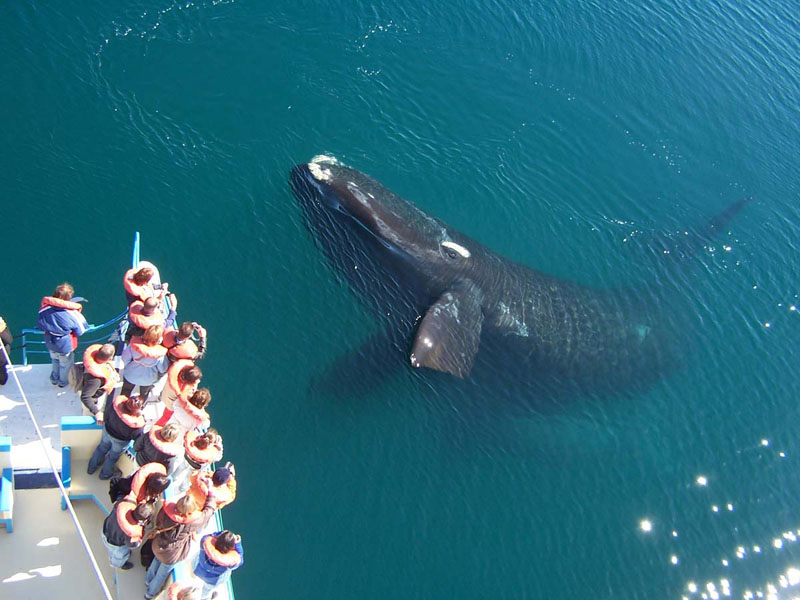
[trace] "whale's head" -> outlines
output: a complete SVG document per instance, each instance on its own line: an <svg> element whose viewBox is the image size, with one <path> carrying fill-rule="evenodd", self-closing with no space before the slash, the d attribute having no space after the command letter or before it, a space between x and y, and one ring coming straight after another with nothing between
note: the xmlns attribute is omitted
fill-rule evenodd
<svg viewBox="0 0 800 600"><path fill-rule="evenodd" d="M437 288L448 285L455 278L468 276L475 260L473 249L477 244L466 236L450 229L443 223L398 196L370 177L327 156L318 156L308 163L297 165L291 171L290 180L295 195L306 213L307 221L318 237L347 236L350 240L360 238L365 252L386 266L387 261L407 276L416 275L418 280L424 280L430 293L437 293ZM336 250L327 248L328 255Z"/></svg>

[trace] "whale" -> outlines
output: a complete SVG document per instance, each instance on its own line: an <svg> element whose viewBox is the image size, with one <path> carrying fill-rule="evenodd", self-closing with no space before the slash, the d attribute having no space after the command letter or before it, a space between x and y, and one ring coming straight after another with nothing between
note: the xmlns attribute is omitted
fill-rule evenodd
<svg viewBox="0 0 800 600"><path fill-rule="evenodd" d="M632 382L655 381L673 368L682 351L674 320L662 317L667 301L650 288L639 288L637 293L588 286L548 274L502 256L392 192L375 179L329 156L321 155L291 168L289 179L291 190L301 208L304 224L334 270L350 286L359 300L385 322L387 333L373 336L367 341L369 348L359 353L362 358L373 353L372 347L382 343L393 347L409 368L439 373L458 380L468 380L480 373L503 373L507 376L555 380L588 389L613 388ZM688 238L696 247L723 229L749 198L731 204Z"/></svg>

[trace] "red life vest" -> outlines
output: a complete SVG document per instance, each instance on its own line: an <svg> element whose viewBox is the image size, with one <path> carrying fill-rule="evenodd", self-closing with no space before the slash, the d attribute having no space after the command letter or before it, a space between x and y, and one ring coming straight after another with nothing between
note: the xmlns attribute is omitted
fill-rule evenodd
<svg viewBox="0 0 800 600"><path fill-rule="evenodd" d="M131 415L127 414L123 411L121 406L123 402L127 400L127 397L120 394L114 401L112 406L115 413L125 425L133 429L143 428L145 425L145 420L143 414L135 415Z"/></svg>
<svg viewBox="0 0 800 600"><path fill-rule="evenodd" d="M137 542L142 540L144 527L138 523L134 517L133 513L136 508L136 504L127 497L118 502L116 509L116 516L117 522L121 529L131 540L131 542Z"/></svg>
<svg viewBox="0 0 800 600"><path fill-rule="evenodd" d="M140 336L134 336L131 338L130 345L131 349L142 357L147 358L161 358L165 356L167 351L162 345L158 344L151 346L145 344ZM133 359L135 362L136 358L134 355Z"/></svg>
<svg viewBox="0 0 800 600"><path fill-rule="evenodd" d="M82 312L82 304L75 302L48 296L42 298L40 309L40 311L49 306Z"/></svg>
<svg viewBox="0 0 800 600"><path fill-rule="evenodd" d="M196 427L204 428L208 428L210 424L210 417L206 410L198 408L182 397L179 397L176 402L176 407L180 407L183 411L187 413L194 422Z"/></svg>
<svg viewBox="0 0 800 600"><path fill-rule="evenodd" d="M221 566L231 568L237 567L241 559L241 557L235 548L225 553L220 552L213 543L218 539L214 536L208 536L203 539L202 548L205 553L211 561Z"/></svg>
<svg viewBox="0 0 800 600"><path fill-rule="evenodd" d="M172 456L177 456L183 448L183 444L181 439L177 438L171 442L167 442L161 439L156 433L160 432L164 426L154 425L149 432L148 436L153 446L162 453Z"/></svg>
<svg viewBox="0 0 800 600"><path fill-rule="evenodd" d="M99 363L95 360L94 355L101 347L101 344L93 344L88 347L85 352L83 358L84 370L93 376L104 380L103 389L108 393L111 391L118 378L117 372L113 367L110 360L104 363Z"/></svg>
<svg viewBox="0 0 800 600"><path fill-rule="evenodd" d="M196 384L190 384L184 381L180 376L181 371L185 368L195 365L190 359L181 359L172 364L169 368L167 374L167 383L175 394L186 401L196 390Z"/></svg>
<svg viewBox="0 0 800 600"><path fill-rule="evenodd" d="M134 274L138 272L140 268L133 268L126 271L123 282L125 290L131 295L142 301L152 297L156 296L156 292L149 282L142 285L136 284L133 280Z"/></svg>
<svg viewBox="0 0 800 600"><path fill-rule="evenodd" d="M184 441L185 454L193 461L204 465L222 460L223 450L219 444L211 444L204 449L201 449L194 445L195 440L201 435L195 431L187 431Z"/></svg>
<svg viewBox="0 0 800 600"><path fill-rule="evenodd" d="M39 312L42 312L45 308L50 307L60 308L70 310L75 310L82 313L82 305L79 303L61 299L50 296L45 296L42 300ZM73 332L69 332L73 352L78 346L78 336Z"/></svg>
<svg viewBox="0 0 800 600"><path fill-rule="evenodd" d="M195 511L186 516L180 515L176 512L176 501L164 502L163 509L164 511L169 518L176 523L184 524L188 524L193 522L199 518L202 510Z"/></svg>
<svg viewBox="0 0 800 600"><path fill-rule="evenodd" d="M151 315L145 315L143 312L144 302L139 300L132 303L129 308L128 317L131 323L140 328L145 330L149 327L155 325L163 325L165 321L165 318L161 311L157 310Z"/></svg>
<svg viewBox="0 0 800 600"><path fill-rule="evenodd" d="M199 351L198 347L192 339L188 338L179 342L177 335L177 330L172 328L167 328L164 333L162 344L168 348L168 352L170 356L176 359L188 359L193 360Z"/></svg>
<svg viewBox="0 0 800 600"><path fill-rule="evenodd" d="M149 476L153 474L167 475L167 471L165 466L158 462L154 462L146 464L138 469L134 475L131 484L131 493L138 503L144 500L145 488L144 484Z"/></svg>

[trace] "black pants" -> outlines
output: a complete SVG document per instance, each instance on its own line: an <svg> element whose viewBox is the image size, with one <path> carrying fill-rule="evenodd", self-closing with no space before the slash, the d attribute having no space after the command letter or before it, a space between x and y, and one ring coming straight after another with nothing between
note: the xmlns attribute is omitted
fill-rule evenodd
<svg viewBox="0 0 800 600"><path fill-rule="evenodd" d="M123 381L120 394L130 397L130 395L136 385L127 381L123 377ZM153 384L146 386L139 386L139 394L146 399L150 392L154 386Z"/></svg>
<svg viewBox="0 0 800 600"><path fill-rule="evenodd" d="M94 416L100 408L97 400L103 396L104 392L102 387L105 383L105 379L96 377L85 371L83 378L81 397L81 401Z"/></svg>

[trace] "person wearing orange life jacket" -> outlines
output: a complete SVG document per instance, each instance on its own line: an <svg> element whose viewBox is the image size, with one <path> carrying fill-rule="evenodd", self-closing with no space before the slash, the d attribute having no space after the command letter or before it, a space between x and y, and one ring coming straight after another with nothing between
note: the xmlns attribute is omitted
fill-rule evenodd
<svg viewBox="0 0 800 600"><path fill-rule="evenodd" d="M160 300L168 293L168 283L158 284L150 282L155 274L152 268L146 267L140 268L133 268L126 271L123 281L127 303L130 304L138 300L144 301L151 297Z"/></svg>
<svg viewBox="0 0 800 600"><path fill-rule="evenodd" d="M167 371L167 382L162 391L160 399L164 406L164 410L157 423L162 425L168 422L173 412L175 401L179 398L183 398L186 400L196 391L202 377L202 372L190 359L180 359L170 365Z"/></svg>
<svg viewBox="0 0 800 600"><path fill-rule="evenodd" d="M166 315L162 310L162 303L154 298L149 298L144 301L137 301L131 304L128 311L128 318L129 324L125 336L125 342L129 343L132 337L141 336L146 329L154 325L159 325L170 328L174 326L178 302L177 297L173 294L169 294L169 311Z"/></svg>
<svg viewBox="0 0 800 600"><path fill-rule="evenodd" d="M187 557L196 534L206 527L215 511L215 498L210 491L201 508L190 496L183 496L177 501L167 501L156 516L156 532L153 538L152 546L154 558L147 571L145 579L146 589L144 598L148 600L157 596L161 588L175 565Z"/></svg>
<svg viewBox="0 0 800 600"><path fill-rule="evenodd" d="M208 493L209 489L213 489L217 508L220 509L234 501L236 497L237 485L235 474L235 467L229 462L223 467L219 467L212 474L207 471L197 470L190 475L190 487L186 494L193 497L196 502L200 502Z"/></svg>
<svg viewBox="0 0 800 600"><path fill-rule="evenodd" d="M200 600L200 594L201 592L199 588L192 586L187 586L179 582L173 582L167 589L167 595L166 600Z"/></svg>
<svg viewBox="0 0 800 600"><path fill-rule="evenodd" d="M223 530L203 536L200 543L200 551L195 562L194 573L203 583L201 595L201 600L208 600L216 596L215 589L226 582L229 578L232 571L242 566L244 561L243 550L240 537L227 530Z"/></svg>
<svg viewBox="0 0 800 600"><path fill-rule="evenodd" d="M83 358L84 371L81 395L81 401L96 419L98 424L103 424L103 412L100 405L100 399L105 395L110 395L120 377L114 368L112 362L115 352L114 346L110 344L93 344L86 349Z"/></svg>
<svg viewBox="0 0 800 600"><path fill-rule="evenodd" d="M146 398L155 384L167 370L166 349L160 343L163 331L162 327L157 324L148 328L141 338L137 337L132 338L130 344L124 348L121 358L123 365L123 382L121 392L124 395L130 394L135 386L139 385L140 395Z"/></svg>
<svg viewBox="0 0 800 600"><path fill-rule="evenodd" d="M133 397L129 398L120 394L114 401L111 408L105 411L105 421L101 440L90 458L87 468L87 474L92 475L103 461L103 465L99 477L104 480L110 479L113 474L116 463L119 457L129 445L131 441L139 437L143 430L145 423L141 410L140 399Z"/></svg>
<svg viewBox="0 0 800 600"><path fill-rule="evenodd" d="M189 485L188 479L189 473L197 470L208 469L212 463L220 461L223 456L223 446L221 437L214 429L210 429L201 435L195 431L187 431L184 438L184 461L180 463L173 474L174 487L182 493Z"/></svg>
<svg viewBox="0 0 800 600"><path fill-rule="evenodd" d="M133 563L129 561L131 549L139 546L144 536L144 528L151 520L155 512L152 504L146 503L137 504L133 501L127 498L117 502L104 521L101 536L104 543L109 552L110 563L112 567L127 570L133 567Z"/></svg>
<svg viewBox="0 0 800 600"><path fill-rule="evenodd" d="M173 362L182 359L188 359L195 362L204 359L207 347L207 333L205 329L196 322L183 322L178 329L170 328L166 329L164 333L163 345L168 348L168 359ZM199 338L196 344L192 338L194 332L197 332Z"/></svg>
<svg viewBox="0 0 800 600"><path fill-rule="evenodd" d="M152 462L158 462L165 466L168 474L173 473L183 459L184 448L183 439L184 431L178 423L171 423L164 426L154 425L147 434L141 435L136 441L133 448L136 453L135 459L138 465L142 466Z"/></svg>
<svg viewBox="0 0 800 600"><path fill-rule="evenodd" d="M130 495L137 504L144 502L155 503L171 483L170 479L167 475L167 468L159 462L150 462L141 467L132 475L128 477L114 477L110 480L109 493L112 502L116 502L121 499Z"/></svg>
<svg viewBox="0 0 800 600"><path fill-rule="evenodd" d="M88 329L88 324L82 313L82 305L72 300L75 292L69 283L63 283L55 289L53 296L43 297L37 321L37 328L45 332L44 337L45 345L50 354L52 365L50 376L51 383L60 387L66 387L68 380L68 373L74 363L74 352L77 348L78 338Z"/></svg>
<svg viewBox="0 0 800 600"><path fill-rule="evenodd" d="M211 394L209 388L201 388L196 391L187 399L180 397L175 401L173 414L170 418L170 422L176 422L180 424L188 430L193 430L202 431L206 429L210 426L210 417L206 409L211 400Z"/></svg>

